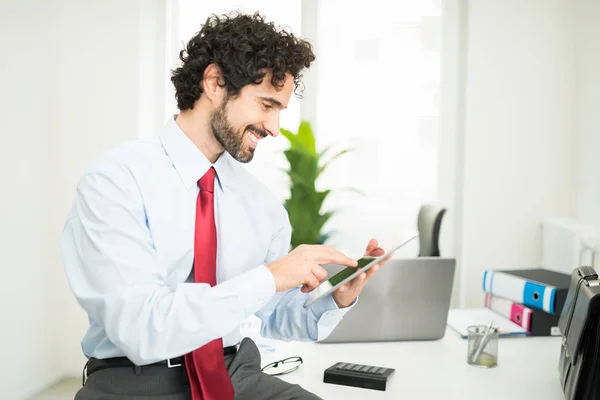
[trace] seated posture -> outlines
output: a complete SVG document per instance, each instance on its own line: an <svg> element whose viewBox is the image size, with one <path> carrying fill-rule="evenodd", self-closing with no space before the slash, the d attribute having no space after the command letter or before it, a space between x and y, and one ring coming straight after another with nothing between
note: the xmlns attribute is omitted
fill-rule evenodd
<svg viewBox="0 0 600 400"><path fill-rule="evenodd" d="M307 309L303 307L307 295L327 274L320 264L333 263L356 267L357 261L326 245L302 245L290 251L291 228L285 208L264 185L239 164L251 161L255 150L267 136L278 136L280 113L301 81L301 73L315 59L310 44L264 21L259 14L210 17L181 53L181 65L171 72L179 111L155 137L125 143L96 159L78 182L75 199L65 224L61 242L66 273L72 292L89 317L89 328L82 340L82 351L88 359L85 369L85 381L75 398L80 400L99 399L317 399L317 395L261 372L259 350L249 338L241 338L240 323L253 314L262 320L261 335L274 339L316 341L326 337L351 308L375 267ZM366 254L379 256L384 252L373 238L367 245Z"/></svg>

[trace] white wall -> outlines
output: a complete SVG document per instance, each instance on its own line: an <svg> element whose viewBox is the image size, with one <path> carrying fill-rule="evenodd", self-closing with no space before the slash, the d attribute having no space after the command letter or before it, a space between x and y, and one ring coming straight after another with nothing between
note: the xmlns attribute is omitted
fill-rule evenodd
<svg viewBox="0 0 600 400"><path fill-rule="evenodd" d="M462 194L464 171L463 159L464 135L466 120L465 110L466 86L466 70L467 20L468 8L465 0L446 0L443 4L440 95L440 125L439 138L438 189L439 203L444 205L447 209L443 219L440 235L440 253L445 257L455 257L458 263L455 274L451 299L451 308L461 307L462 303L462 253L463 249L461 245L463 205Z"/></svg>
<svg viewBox="0 0 600 400"><path fill-rule="evenodd" d="M4 7L0 17L1 72L0 77L0 130L2 141L0 148L0 180L2 187L0 199L1 220L0 231L0 252L2 259L0 266L3 283L0 288L0 313L2 320L0 332L0 352L2 359L0 366L0 392L3 399L18 399L20 395L32 393L61 375L58 327L52 325L60 316L55 287L56 252L49 240L49 216L52 211L52 183L57 173L56 160L51 150L54 146L53 139L48 132L53 123L55 83L53 79L54 69L51 19L47 17L51 7L45 4L33 5L33 1L10 2Z"/></svg>
<svg viewBox="0 0 600 400"><path fill-rule="evenodd" d="M0 304L2 315L0 337L2 360L0 367L0 392L3 398L15 399L21 392L42 386L58 376L60 364L55 346L56 332L51 326L52 319L57 315L52 280L54 264L49 259L51 245L48 241L48 191L55 172L48 148L52 143L46 132L53 112L52 95L54 87L51 77L53 72L48 63L52 56L50 36L39 37L38 32L50 31L50 22L45 17L48 6L33 7L31 0L5 6L0 19L0 47L2 51L2 67L0 77L0 132L2 136L0 179L2 183L0 245L2 260L0 268L3 280L0 290ZM21 32L18 37L12 32Z"/></svg>
<svg viewBox="0 0 600 400"><path fill-rule="evenodd" d="M61 105L57 119L60 123L56 132L62 142L60 194L57 199L55 216L52 226L54 230L52 237L58 239L67 213L74 195L75 186L87 164L95 157L120 141L135 138L138 133L138 112L137 95L138 91L137 64L139 53L137 24L138 10L136 3L115 1L95 3L63 0L58 12L61 23L57 26L59 43L70 43L62 48L57 56L61 61L59 79L61 88L57 100ZM80 348L80 341L87 327L86 316L73 297L64 278L60 290L62 297L64 314L63 327L63 372L76 376L81 373L85 360Z"/></svg>
<svg viewBox="0 0 600 400"><path fill-rule="evenodd" d="M481 281L484 269L530 268L539 266L541 254L539 224L541 219L548 216L571 216L573 121L573 46L570 21L570 0L474 0L468 2L467 17L465 125L462 139L463 165L462 223L460 235L462 306L482 306Z"/></svg>
<svg viewBox="0 0 600 400"><path fill-rule="evenodd" d="M32 1L11 2L3 11L1 24L2 72L0 79L2 90L0 129L3 141L1 148L2 220L0 231L3 260L1 267L5 282L0 291L0 312L3 317L0 339L3 362L0 366L0 391L2 398L15 399L25 398L64 375L80 376L85 360L81 352L80 341L87 327L87 317L72 296L64 276L59 241L63 224L74 195L75 186L85 167L102 152L125 140L151 134L164 123L165 15L166 2L159 0L84 2L73 0L38 2Z"/></svg>
<svg viewBox="0 0 600 400"><path fill-rule="evenodd" d="M112 148L123 141L151 135L164 123L164 86L161 79L165 62L165 2L160 0L84 2L73 0L63 0L58 10L60 23L56 28L59 42L69 46L61 46L56 56L60 62L61 68L58 77L61 89L55 100L60 104L57 117L58 125L55 132L61 141L61 176L59 182L60 193L56 200L56 210L52 223L52 237L58 240L65 218L74 196L75 185L89 163L103 152ZM64 348L62 363L64 374L78 376L85 362L80 345L80 341L87 328L87 316L75 301L65 280L61 279L60 291L63 303L64 319L62 328Z"/></svg>
<svg viewBox="0 0 600 400"><path fill-rule="evenodd" d="M579 222L593 225L600 229L600 2L596 0L574 0L575 54L576 67L575 74L575 113L576 119L575 132L577 136L577 145L574 149L574 156L576 168L574 177L576 198L575 202L576 212L575 216Z"/></svg>

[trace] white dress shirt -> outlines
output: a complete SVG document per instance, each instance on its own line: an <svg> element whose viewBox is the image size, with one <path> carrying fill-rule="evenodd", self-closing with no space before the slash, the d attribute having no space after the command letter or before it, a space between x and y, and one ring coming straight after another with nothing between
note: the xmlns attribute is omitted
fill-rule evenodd
<svg viewBox="0 0 600 400"><path fill-rule="evenodd" d="M216 286L193 282L194 232L198 181L212 165L170 117L161 135L127 143L104 155L88 169L78 184L75 199L65 224L61 243L66 274L74 295L89 317L89 327L82 341L83 352L88 357L103 358L125 356L140 366L185 354L216 338L223 337L224 347L240 343L240 322L254 314L262 320L261 334L266 337L287 340L319 340L327 337L351 307L339 309L330 295L306 310L303 306L306 296L298 288L285 292L276 292L274 278L265 265L286 255L290 245L291 228L285 208L265 186L225 152L213 165L216 171L215 194L215 217L218 237Z"/></svg>

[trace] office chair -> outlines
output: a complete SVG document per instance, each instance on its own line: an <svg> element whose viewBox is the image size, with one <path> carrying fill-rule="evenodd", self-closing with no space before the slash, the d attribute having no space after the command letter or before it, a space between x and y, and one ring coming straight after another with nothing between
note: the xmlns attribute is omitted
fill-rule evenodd
<svg viewBox="0 0 600 400"><path fill-rule="evenodd" d="M440 257L439 244L439 237L442 219L446 210L445 208L433 205L423 205L419 212L417 221L419 237L419 257Z"/></svg>

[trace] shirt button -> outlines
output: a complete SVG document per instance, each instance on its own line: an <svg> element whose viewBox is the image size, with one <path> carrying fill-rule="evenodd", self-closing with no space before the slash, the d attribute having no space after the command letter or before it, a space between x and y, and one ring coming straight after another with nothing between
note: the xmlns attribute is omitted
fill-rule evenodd
<svg viewBox="0 0 600 400"><path fill-rule="evenodd" d="M258 300L258 303L257 301L258 306L262 307L265 304L263 300Z"/></svg>

